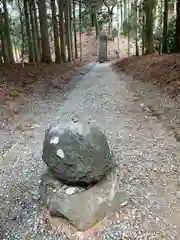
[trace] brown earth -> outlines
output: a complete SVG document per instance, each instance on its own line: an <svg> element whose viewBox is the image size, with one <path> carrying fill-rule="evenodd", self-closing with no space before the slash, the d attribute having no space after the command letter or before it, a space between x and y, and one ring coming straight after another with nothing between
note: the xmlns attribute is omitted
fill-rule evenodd
<svg viewBox="0 0 180 240"><path fill-rule="evenodd" d="M136 56L132 56L128 58L124 58L123 60L117 62L115 65L116 68L132 76L137 79L140 79L145 82L150 82L155 85L158 86L161 91L166 93L172 97L175 98L180 94L180 55L178 54L168 54L164 55L158 55Z"/></svg>

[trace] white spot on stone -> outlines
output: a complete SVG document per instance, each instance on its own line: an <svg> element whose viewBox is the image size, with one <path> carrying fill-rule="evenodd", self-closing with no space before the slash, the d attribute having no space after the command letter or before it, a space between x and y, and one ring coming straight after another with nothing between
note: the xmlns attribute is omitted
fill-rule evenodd
<svg viewBox="0 0 180 240"><path fill-rule="evenodd" d="M103 198L102 197L98 197L98 204L101 204L103 202Z"/></svg>
<svg viewBox="0 0 180 240"><path fill-rule="evenodd" d="M56 136L54 137L50 140L50 144L58 144L59 142L59 138L60 137Z"/></svg>
<svg viewBox="0 0 180 240"><path fill-rule="evenodd" d="M67 195L71 195L75 193L76 189L76 187L70 187L66 189L66 193Z"/></svg>
<svg viewBox="0 0 180 240"><path fill-rule="evenodd" d="M65 156L65 155L62 149L58 149L56 153L58 157L59 156L60 158L64 158Z"/></svg>
<svg viewBox="0 0 180 240"><path fill-rule="evenodd" d="M128 203L127 201L123 201L125 202L121 203L121 207L125 207Z"/></svg>

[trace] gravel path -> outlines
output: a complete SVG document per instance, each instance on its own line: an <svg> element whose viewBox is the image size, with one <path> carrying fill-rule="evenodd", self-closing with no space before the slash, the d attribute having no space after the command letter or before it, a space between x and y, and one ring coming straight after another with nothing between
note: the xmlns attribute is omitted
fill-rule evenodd
<svg viewBox="0 0 180 240"><path fill-rule="evenodd" d="M165 105L164 96L159 96L157 91L150 86L148 90L141 82L134 81L123 74L119 75L112 70L109 64L98 64L89 66L90 71L82 77L83 73L75 75L70 87L63 92L49 86L49 92L43 100L38 95L43 91L42 86L47 87L44 83L38 83L24 113L15 119L18 126L16 133L16 143L0 158L0 216L1 220L0 225L1 232L0 239L12 240L61 239L101 239L108 240L112 239L159 240L180 239L180 230L179 215L180 203L179 144L169 124L172 119L168 111L162 113L156 112ZM94 122L102 128L106 133L111 147L116 157L120 177L130 196L130 201L121 206L118 212L99 223L92 229L84 233L76 233L72 236L73 230L65 224L57 231L53 230L49 223L48 215L39 201L38 188L39 178L45 166L41 159L41 148L44 135L44 131L49 123L70 117L76 113L84 119ZM166 100L166 106L172 103ZM169 109L175 106L169 105Z"/></svg>

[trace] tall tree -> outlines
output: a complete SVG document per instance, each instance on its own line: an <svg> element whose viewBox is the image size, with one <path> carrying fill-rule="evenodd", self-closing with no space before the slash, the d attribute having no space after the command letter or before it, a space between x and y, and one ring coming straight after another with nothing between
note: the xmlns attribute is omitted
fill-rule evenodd
<svg viewBox="0 0 180 240"><path fill-rule="evenodd" d="M66 55L65 40L65 36L64 38L65 33L64 20L64 1L66 0L58 0L59 17L59 28L60 36L61 52L61 59L64 63L66 60Z"/></svg>
<svg viewBox="0 0 180 240"><path fill-rule="evenodd" d="M57 63L61 63L60 47L59 36L59 31L57 19L56 7L56 3L55 0L51 0L51 4L52 16L53 32L54 37L54 41L55 57L55 62Z"/></svg>
<svg viewBox="0 0 180 240"><path fill-rule="evenodd" d="M34 60L34 52L33 47L32 36L30 26L29 12L28 9L28 0L24 0L23 3L24 1L24 10L25 20L26 32L27 36L28 48L29 58L29 62L33 62Z"/></svg>
<svg viewBox="0 0 180 240"><path fill-rule="evenodd" d="M74 42L75 56L76 60L78 57L77 42L77 38L76 23L76 14L75 16L76 8L76 4L75 0L73 0L73 24L74 38Z"/></svg>
<svg viewBox="0 0 180 240"><path fill-rule="evenodd" d="M168 24L168 0L164 0L164 12L163 27L163 42L162 49L163 53L167 53L167 40Z"/></svg>
<svg viewBox="0 0 180 240"><path fill-rule="evenodd" d="M46 1L44 0L38 0L39 15L40 23L40 28L41 34L42 52L41 61L45 63L51 63L52 61L50 49L49 37L48 33L48 29L47 14Z"/></svg>
<svg viewBox="0 0 180 240"><path fill-rule="evenodd" d="M38 51L38 55L41 57L42 54L41 49L42 51L41 42L40 30L39 26L40 28L39 23L39 19L37 15L37 3L36 5L37 1L35 0L33 0L32 3L33 12L34 16L35 25L36 35L37 41Z"/></svg>
<svg viewBox="0 0 180 240"><path fill-rule="evenodd" d="M64 5L65 9L64 7L65 24L66 41L68 54L68 61L71 61L72 59L71 49L70 36L70 20L69 11L69 7L70 1L68 0L66 0Z"/></svg>
<svg viewBox="0 0 180 240"><path fill-rule="evenodd" d="M146 54L152 54L153 52L153 28L154 26L153 19L154 21L153 16L153 11L155 4L155 0L144 0L144 8L146 19L146 35L145 33L146 39Z"/></svg>
<svg viewBox="0 0 180 240"><path fill-rule="evenodd" d="M115 5L116 7L117 1L114 0L108 1L105 0L104 3L105 6L107 7L109 19L109 30L108 30L110 35L112 35L112 28L113 16L113 12Z"/></svg>
<svg viewBox="0 0 180 240"><path fill-rule="evenodd" d="M7 48L8 54L9 63L14 63L14 59L13 50L11 38L10 29L9 22L9 18L7 6L7 2L6 0L2 0L4 12L4 36L6 40L7 44Z"/></svg>
<svg viewBox="0 0 180 240"><path fill-rule="evenodd" d="M30 19L31 25L31 29L33 41L33 45L35 57L35 61L38 62L39 62L40 58L38 48L38 41L36 33L35 21L35 17L37 16L34 15L33 6L32 0L28 0L29 6Z"/></svg>
<svg viewBox="0 0 180 240"><path fill-rule="evenodd" d="M4 34L4 20L2 10L0 7L0 34L1 46L3 59L4 63L9 63L9 59L7 49L7 45L6 40Z"/></svg>
<svg viewBox="0 0 180 240"><path fill-rule="evenodd" d="M175 42L176 52L180 52L180 0L177 0L176 11L176 27L175 38Z"/></svg>
<svg viewBox="0 0 180 240"><path fill-rule="evenodd" d="M79 2L79 38L80 52L80 61L82 61L82 34L81 36L82 32L82 4L81 0Z"/></svg>
<svg viewBox="0 0 180 240"><path fill-rule="evenodd" d="M69 0L69 23L70 27L69 25L70 29L70 42L71 50L72 60L74 57L74 53L73 38L73 27L72 18L73 20L72 13L72 0Z"/></svg>

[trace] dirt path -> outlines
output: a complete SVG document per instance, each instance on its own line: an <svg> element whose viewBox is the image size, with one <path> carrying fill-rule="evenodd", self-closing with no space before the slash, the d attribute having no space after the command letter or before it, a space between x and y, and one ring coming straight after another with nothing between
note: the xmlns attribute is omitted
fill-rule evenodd
<svg viewBox="0 0 180 240"><path fill-rule="evenodd" d="M171 116L165 109L176 109L175 115L178 115L175 103L171 102L164 96L159 96L157 90L151 86L147 87L138 81L134 81L123 74L119 75L113 72L109 64L97 64L82 78L83 73L77 75L70 87L63 92L58 89L50 88L49 94L43 100L38 97L43 84L38 83L24 113L16 119L16 125L20 125L16 131L16 141L12 148L4 153L0 160L0 207L1 227L4 232L2 239L10 240L21 239L73 239L71 234L73 230L67 230L66 225L60 230L67 233L63 235L57 231L53 231L49 225L48 217L39 201L38 190L39 177L45 167L41 159L41 148L45 130L50 122L68 118L75 114L94 122L102 128L107 135L109 143L115 154L119 171L122 181L130 196L130 201L115 214L99 223L95 228L84 233L76 233L77 239L111 239L124 239L145 240L156 239L161 240L180 239L180 223L178 222L180 205L179 152L179 143L170 128Z"/></svg>

